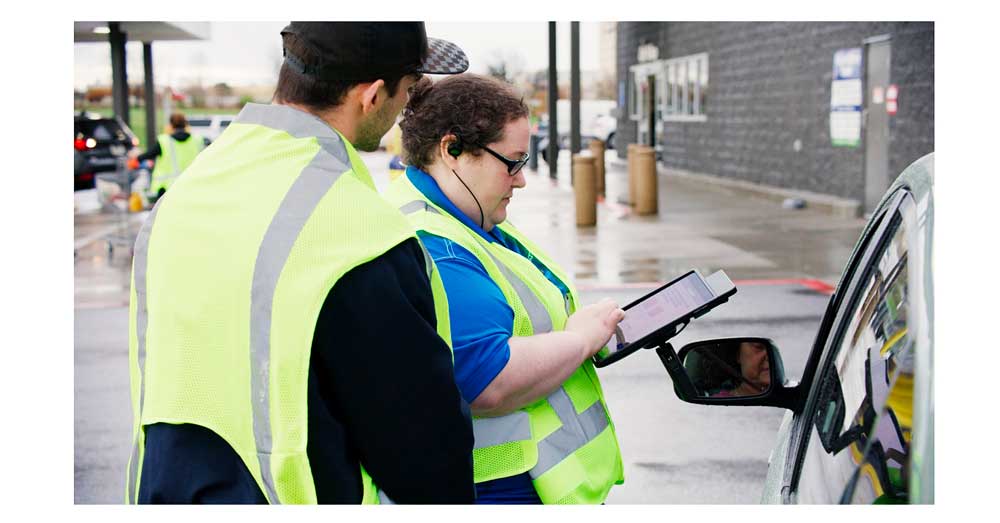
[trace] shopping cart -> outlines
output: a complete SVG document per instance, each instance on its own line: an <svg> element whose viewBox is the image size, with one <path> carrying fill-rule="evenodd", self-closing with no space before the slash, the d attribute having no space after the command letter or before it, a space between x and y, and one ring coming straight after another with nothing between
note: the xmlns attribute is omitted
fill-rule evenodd
<svg viewBox="0 0 1000 523"><path fill-rule="evenodd" d="M114 255L115 248L124 249L131 255L135 237L130 229L130 199L134 193L143 195L149 184L149 172L145 166L130 166L128 158L123 155L116 158L116 168L114 172L96 175L96 184L98 191L98 199L104 209L108 209L115 214L115 229L105 236L109 259ZM145 207L145 198L141 207Z"/></svg>

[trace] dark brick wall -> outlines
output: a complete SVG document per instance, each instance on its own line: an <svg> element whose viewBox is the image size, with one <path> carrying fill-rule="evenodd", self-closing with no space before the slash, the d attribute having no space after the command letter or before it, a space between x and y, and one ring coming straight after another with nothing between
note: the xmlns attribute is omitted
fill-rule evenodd
<svg viewBox="0 0 1000 523"><path fill-rule="evenodd" d="M664 166L794 189L807 190L864 201L864 142L857 148L832 147L829 134L829 109L833 54L840 48L861 47L865 38L888 33L892 38L890 82L900 86L899 113L890 119L890 169L895 175L914 160L933 150L933 23L869 22L623 22L618 25L618 85L627 80L628 66L635 64L638 44L657 43L661 60L704 52L709 54L710 89L705 122L665 122ZM622 108L618 132L619 144L634 143L637 128ZM794 140L801 140L801 151L794 151ZM625 157L625 148L618 147L618 156Z"/></svg>
<svg viewBox="0 0 1000 523"><path fill-rule="evenodd" d="M894 28L890 80L900 87L898 114L890 118L890 172L898 173L915 160L934 150L934 23L900 23Z"/></svg>

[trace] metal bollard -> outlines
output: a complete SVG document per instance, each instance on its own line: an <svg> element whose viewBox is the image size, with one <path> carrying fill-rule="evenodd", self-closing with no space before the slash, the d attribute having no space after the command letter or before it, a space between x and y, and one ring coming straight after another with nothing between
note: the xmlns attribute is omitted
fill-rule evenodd
<svg viewBox="0 0 1000 523"><path fill-rule="evenodd" d="M635 208L636 214L641 215L658 214L658 194L655 150L648 146L638 146L635 150L636 199Z"/></svg>
<svg viewBox="0 0 1000 523"><path fill-rule="evenodd" d="M572 156L572 163L574 175L573 184L575 196L576 216L576 222L578 226L596 226L596 190L594 158L588 155L578 154Z"/></svg>
<svg viewBox="0 0 1000 523"><path fill-rule="evenodd" d="M538 168L538 160L539 152L538 145L540 140L540 136L532 134L529 139L529 155L528 168L536 172Z"/></svg>
<svg viewBox="0 0 1000 523"><path fill-rule="evenodd" d="M603 141L595 138L589 142L589 149L595 161L596 189L598 195L605 196L605 145Z"/></svg>
<svg viewBox="0 0 1000 523"><path fill-rule="evenodd" d="M627 149L628 182L628 200L627 204L634 207L636 203L636 191L635 158L635 151L639 144L628 144Z"/></svg>

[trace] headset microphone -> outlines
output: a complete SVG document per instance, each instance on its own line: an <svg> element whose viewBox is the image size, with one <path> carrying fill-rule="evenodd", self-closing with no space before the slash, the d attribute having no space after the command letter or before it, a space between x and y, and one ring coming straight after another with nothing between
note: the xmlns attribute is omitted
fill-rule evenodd
<svg viewBox="0 0 1000 523"><path fill-rule="evenodd" d="M484 229L484 216L482 208L478 200L473 192L457 173L452 168L452 171L473 197L475 202L476 202L480 212L481 216L481 222L480 227Z"/></svg>
<svg viewBox="0 0 1000 523"><path fill-rule="evenodd" d="M462 153L464 149L464 146L460 136L453 130L456 139L448 144L446 149L449 155L457 159ZM457 173L453 168L452 170L453 174L458 178L472 196L480 211L481 219L480 227L484 228L485 223L483 210L477 198L473 192Z"/></svg>

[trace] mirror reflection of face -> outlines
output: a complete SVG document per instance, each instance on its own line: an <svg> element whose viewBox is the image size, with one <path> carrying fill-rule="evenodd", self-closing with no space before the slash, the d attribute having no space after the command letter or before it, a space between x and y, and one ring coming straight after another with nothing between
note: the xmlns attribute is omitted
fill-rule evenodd
<svg viewBox="0 0 1000 523"><path fill-rule="evenodd" d="M741 373L744 379L762 392L767 390L770 385L770 369L766 346L758 342L741 342L739 349L738 357Z"/></svg>

